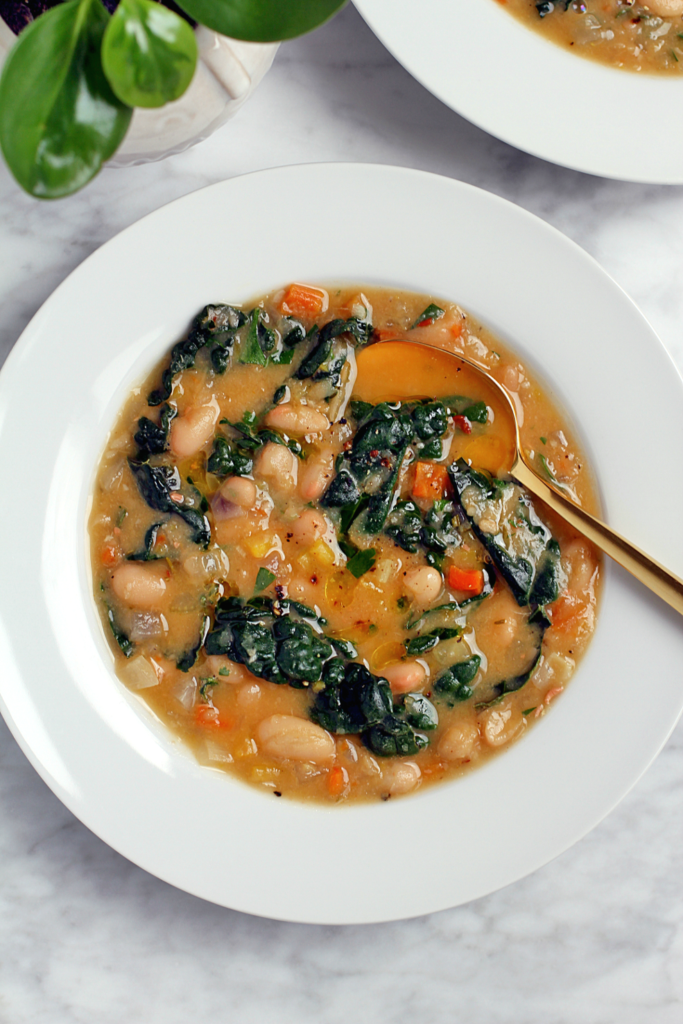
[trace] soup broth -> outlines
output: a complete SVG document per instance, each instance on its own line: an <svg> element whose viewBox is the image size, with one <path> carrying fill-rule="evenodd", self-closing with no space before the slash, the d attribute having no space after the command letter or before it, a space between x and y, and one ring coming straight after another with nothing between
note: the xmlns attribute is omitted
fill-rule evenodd
<svg viewBox="0 0 683 1024"><path fill-rule="evenodd" d="M683 74L683 0L655 0L645 5L634 0L496 0L527 25L561 46L581 55L629 71L676 75Z"/></svg>
<svg viewBox="0 0 683 1024"><path fill-rule="evenodd" d="M565 418L525 366L490 332L457 305L429 296L363 287L334 289L292 284L247 306L207 305L186 337L130 397L110 434L97 474L89 523L95 596L120 677L208 767L225 770L276 795L333 802L394 797L469 771L526 733L564 689L594 630L600 565L594 548L509 479L514 431L500 399L475 372L442 352L463 353L488 369L510 391L519 411L524 445L541 470L587 509L597 510L590 474Z"/></svg>

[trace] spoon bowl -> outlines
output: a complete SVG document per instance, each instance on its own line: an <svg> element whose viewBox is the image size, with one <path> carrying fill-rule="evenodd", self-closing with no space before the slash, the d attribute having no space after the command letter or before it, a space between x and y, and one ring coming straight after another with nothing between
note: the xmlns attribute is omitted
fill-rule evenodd
<svg viewBox="0 0 683 1024"><path fill-rule="evenodd" d="M415 399L427 393L432 399L454 394L454 388L465 390L471 381L497 416L504 415L509 426L504 447L493 459L500 465L477 461L475 468L487 470L498 476L507 475L529 491L683 616L683 581L603 522L583 509L557 480L541 478L523 445L520 428L524 412L518 397L509 392L487 369L463 355L420 342L389 338L363 350L357 355L357 375L354 391L363 400L377 402ZM416 348L430 350L430 359L410 360ZM378 357L380 349L384 355L380 364Z"/></svg>

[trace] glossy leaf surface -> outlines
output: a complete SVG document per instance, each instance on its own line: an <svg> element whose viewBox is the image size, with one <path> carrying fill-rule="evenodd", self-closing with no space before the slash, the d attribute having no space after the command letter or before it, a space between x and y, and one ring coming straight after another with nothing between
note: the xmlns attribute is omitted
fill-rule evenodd
<svg viewBox="0 0 683 1024"><path fill-rule="evenodd" d="M119 100L131 106L158 107L178 98L185 92L193 77L197 60L197 46L194 33L190 25L171 10L152 0L121 0L106 29L102 47L102 64L108 81Z"/></svg>
<svg viewBox="0 0 683 1024"><path fill-rule="evenodd" d="M0 81L0 145L8 165L21 186L34 196L41 198L57 198L75 192L93 178L122 141L133 112L114 95L103 73L100 55L102 38L110 16L98 0L69 0L43 14L24 30L7 58Z"/></svg>
<svg viewBox="0 0 683 1024"><path fill-rule="evenodd" d="M180 6L194 19L204 25L230 37L257 42L268 42L289 39L303 34L317 27L327 20L345 4L346 0L182 0Z"/></svg>

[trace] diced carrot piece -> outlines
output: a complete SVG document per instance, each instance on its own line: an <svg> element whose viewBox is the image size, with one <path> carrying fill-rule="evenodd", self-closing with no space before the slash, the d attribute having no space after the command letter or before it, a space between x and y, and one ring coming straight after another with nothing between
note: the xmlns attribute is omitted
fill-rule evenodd
<svg viewBox="0 0 683 1024"><path fill-rule="evenodd" d="M221 716L217 708L208 704L198 704L195 708L195 721L198 725L224 729L229 729L233 727L235 723L232 719L226 716Z"/></svg>
<svg viewBox="0 0 683 1024"><path fill-rule="evenodd" d="M415 478L412 490L413 496L438 500L453 494L452 486L445 465L428 462L417 462L415 469Z"/></svg>
<svg viewBox="0 0 683 1024"><path fill-rule="evenodd" d="M373 334L374 339L379 342L383 342L392 339L397 339L399 336L399 331L394 328L383 327L381 328L375 328Z"/></svg>
<svg viewBox="0 0 683 1024"><path fill-rule="evenodd" d="M344 767L340 765L335 765L329 770L327 781L327 787L331 796L341 796L348 785L349 779L348 773Z"/></svg>
<svg viewBox="0 0 683 1024"><path fill-rule="evenodd" d="M111 567L116 564L119 558L119 553L117 547L111 543L103 547L100 555L100 559L103 565Z"/></svg>
<svg viewBox="0 0 683 1024"><path fill-rule="evenodd" d="M476 595L480 594L484 588L484 574L482 570L468 570L462 569L454 565L450 565L448 572L448 585L451 589Z"/></svg>
<svg viewBox="0 0 683 1024"><path fill-rule="evenodd" d="M286 290L281 300L280 307L283 313L304 317L315 317L324 312L327 308L329 301L328 293L323 289L301 284L293 283Z"/></svg>

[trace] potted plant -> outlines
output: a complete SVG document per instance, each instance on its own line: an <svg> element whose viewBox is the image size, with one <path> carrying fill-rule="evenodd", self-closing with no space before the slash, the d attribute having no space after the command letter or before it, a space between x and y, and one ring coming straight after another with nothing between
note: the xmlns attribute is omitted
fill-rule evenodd
<svg viewBox="0 0 683 1024"><path fill-rule="evenodd" d="M271 64L277 42L306 33L330 18L346 0L178 0L15 0L0 0L0 26L7 41L10 27L17 37L8 52L0 79L0 147L13 176L28 193L39 198L57 198L71 194L87 184L123 144L136 111L133 136L145 135L145 118L167 105L176 126L183 106L202 123L180 133L181 141L171 146L163 135L158 139L157 150L142 152L137 139L119 162L135 162L177 152L205 136L232 114ZM229 101L217 102L210 92L217 84Z"/></svg>

